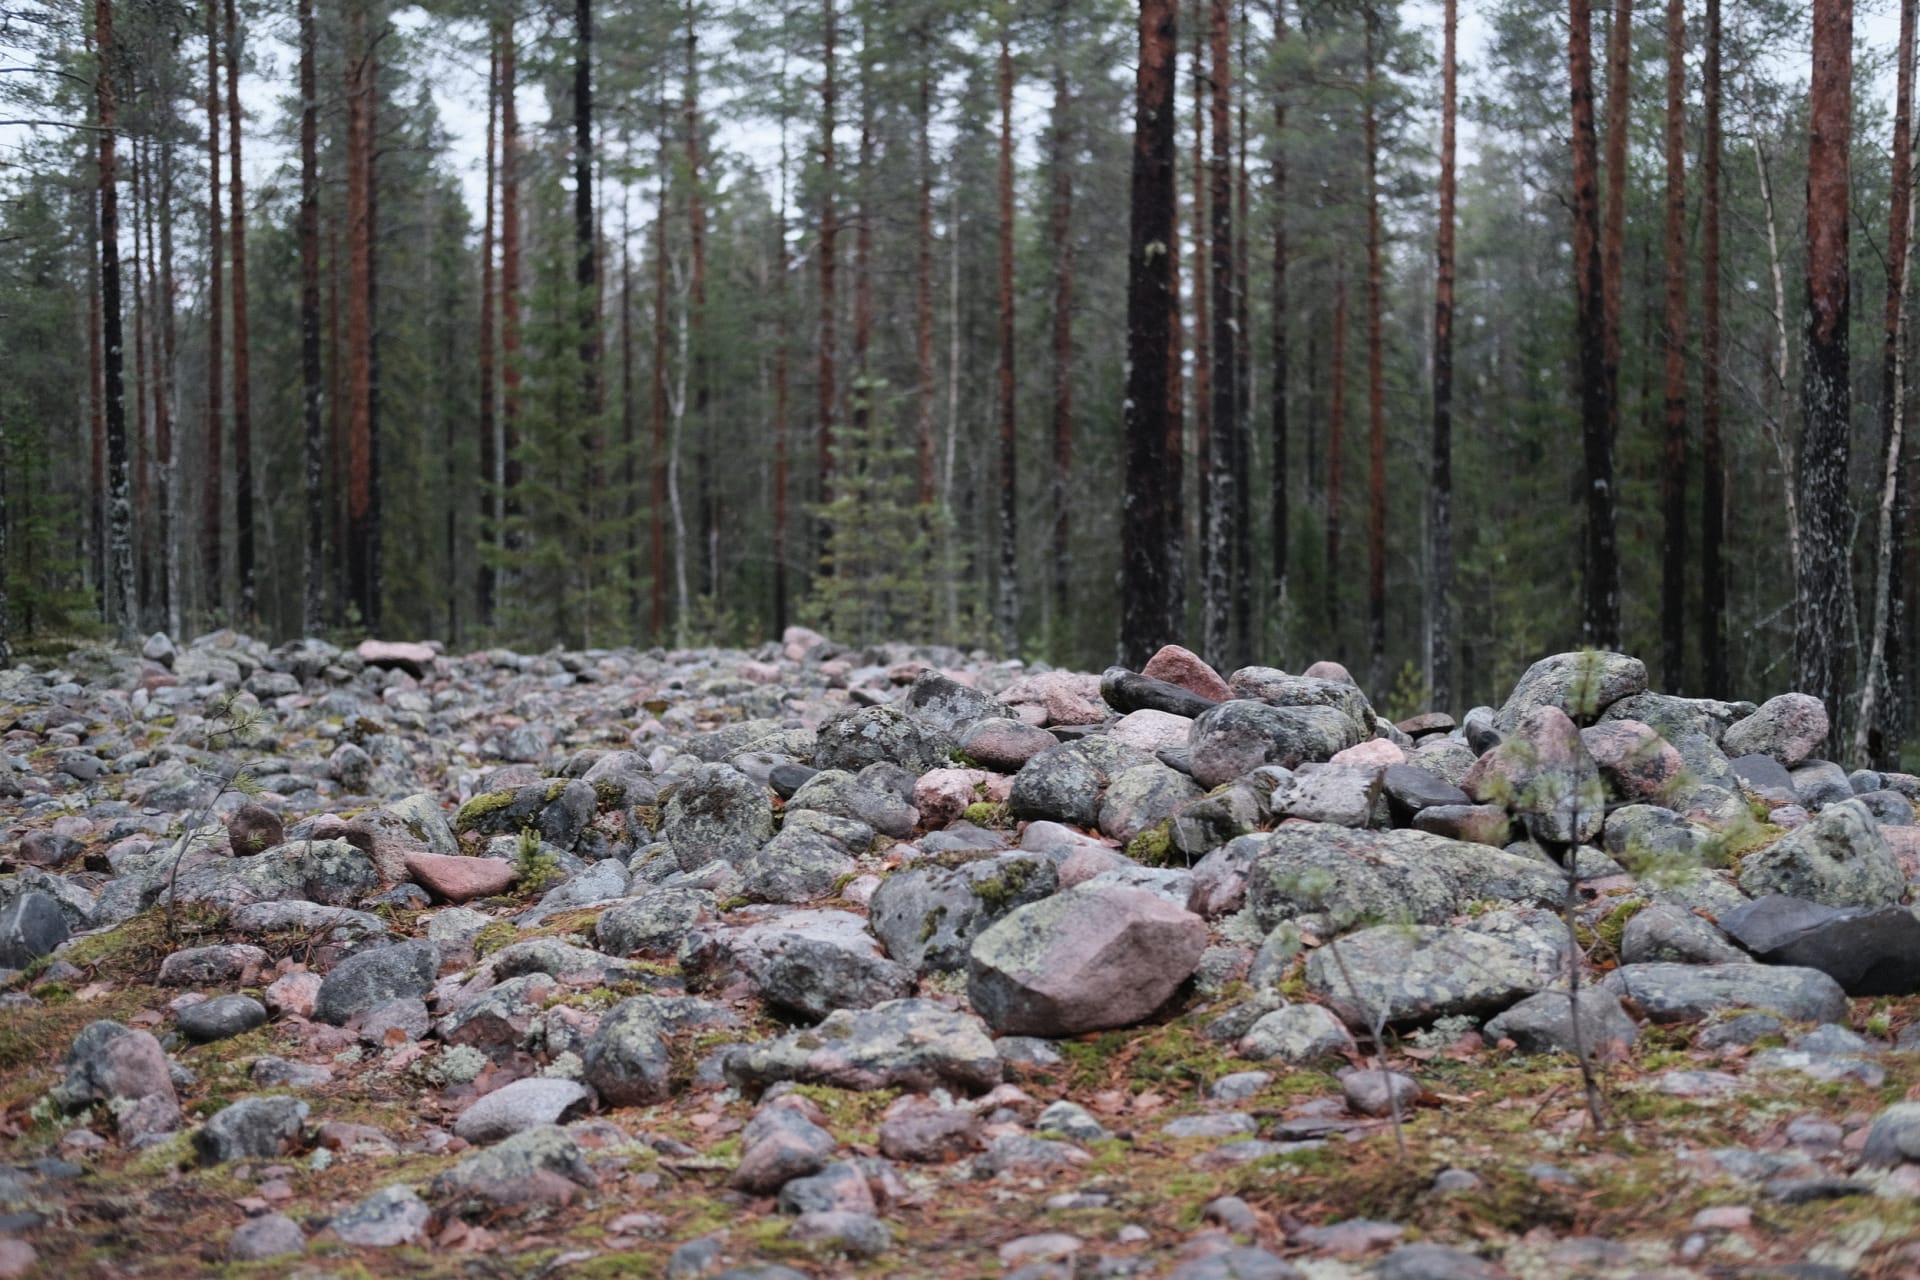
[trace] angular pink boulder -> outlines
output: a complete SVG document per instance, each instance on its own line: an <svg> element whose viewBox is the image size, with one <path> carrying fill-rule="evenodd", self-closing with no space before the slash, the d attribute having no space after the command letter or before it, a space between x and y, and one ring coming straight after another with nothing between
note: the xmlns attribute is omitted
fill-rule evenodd
<svg viewBox="0 0 1920 1280"><path fill-rule="evenodd" d="M404 857L406 869L413 879L436 897L449 902L463 902L476 898L502 893L514 883L518 873L514 863L503 859L435 854L423 851L408 851Z"/></svg>
<svg viewBox="0 0 1920 1280"><path fill-rule="evenodd" d="M1216 702L1231 700L1235 696L1226 681L1198 655L1181 646L1169 644L1160 649L1142 669L1142 675L1170 683Z"/></svg>
<svg viewBox="0 0 1920 1280"><path fill-rule="evenodd" d="M970 952L969 995L976 1012L1000 1033L1054 1037L1132 1026L1157 1011L1195 971L1210 935L1203 919L1139 889L1108 885L1071 889L1014 910L976 937Z"/></svg>

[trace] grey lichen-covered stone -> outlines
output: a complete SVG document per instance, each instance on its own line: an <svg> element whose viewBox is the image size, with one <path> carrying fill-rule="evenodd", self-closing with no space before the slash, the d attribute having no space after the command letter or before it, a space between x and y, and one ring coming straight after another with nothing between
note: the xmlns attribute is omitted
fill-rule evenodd
<svg viewBox="0 0 1920 1280"><path fill-rule="evenodd" d="M414 1243L423 1239L431 1214L431 1208L422 1201L411 1186L401 1184L380 1189L334 1217L330 1225L334 1232L344 1243L358 1247L390 1248Z"/></svg>
<svg viewBox="0 0 1920 1280"><path fill-rule="evenodd" d="M800 811L812 811L855 821L896 840L910 835L920 818L911 800L915 777L889 761L870 765L855 775L841 770L824 770L811 776L787 801L788 823Z"/></svg>
<svg viewBox="0 0 1920 1280"><path fill-rule="evenodd" d="M1703 865L1725 865L1725 840L1720 834L1688 820L1672 810L1648 804L1628 804L1615 809L1605 817L1603 848L1623 866L1636 873Z"/></svg>
<svg viewBox="0 0 1920 1280"><path fill-rule="evenodd" d="M1011 853L966 861L950 866L920 864L894 872L880 885L869 905L870 926L893 960L917 972L964 969L973 940L984 928L1016 908L1045 898L1058 888L1058 872L1052 860L1033 853Z"/></svg>
<svg viewBox="0 0 1920 1280"><path fill-rule="evenodd" d="M1413 830L1365 831L1324 824L1288 823L1275 830L1249 874L1247 899L1262 929L1301 915L1319 916L1337 928L1399 916L1417 923L1438 924L1455 914L1468 902L1485 898L1552 905L1564 897L1565 879L1554 867L1509 853Z"/></svg>
<svg viewBox="0 0 1920 1280"><path fill-rule="evenodd" d="M702 920L712 918L716 909L715 895L708 890L675 886L653 888L635 897L611 903L595 921L595 940L600 949L611 955L626 956L641 952L671 952L677 949L689 931Z"/></svg>
<svg viewBox="0 0 1920 1280"><path fill-rule="evenodd" d="M1088 828L1098 824L1101 794L1117 774L1152 762L1144 752L1097 735L1049 748L1032 757L1016 774L1008 798L1009 813L1016 818L1054 820Z"/></svg>
<svg viewBox="0 0 1920 1280"><path fill-rule="evenodd" d="M1101 799L1097 823L1103 834L1125 843L1144 830L1168 819L1184 805L1201 797L1204 793L1190 778L1156 762L1127 768L1112 778Z"/></svg>
<svg viewBox="0 0 1920 1280"><path fill-rule="evenodd" d="M305 1101L283 1096L243 1098L217 1112L193 1137L201 1163L212 1164L242 1159L265 1159L283 1155L298 1142L310 1108Z"/></svg>
<svg viewBox="0 0 1920 1280"><path fill-rule="evenodd" d="M1272 667L1248 666L1236 670L1228 679L1228 686L1236 698L1257 701L1280 707L1328 707L1338 710L1359 726L1371 726L1376 716L1364 693L1350 681L1326 679L1307 675L1290 675Z"/></svg>
<svg viewBox="0 0 1920 1280"><path fill-rule="evenodd" d="M1362 722L1332 705L1273 705L1268 702L1242 698L1218 705L1196 718L1189 735L1190 763L1194 780L1208 790L1269 764L1292 769L1307 761L1324 761L1372 736L1370 722Z"/></svg>
<svg viewBox="0 0 1920 1280"><path fill-rule="evenodd" d="M1543 980L1527 955L1505 940L1467 930L1417 926L1381 926L1360 931L1314 951L1306 968L1308 987L1353 1026L1369 1026L1380 1015L1389 1024L1419 1023L1450 1015L1483 1015L1495 1012L1542 988Z"/></svg>
<svg viewBox="0 0 1920 1280"><path fill-rule="evenodd" d="M566 1203L580 1188L592 1188L597 1182L574 1139L562 1127L547 1125L528 1129L467 1158L434 1179L432 1190L436 1199L447 1201L454 1210L518 1208L533 1204Z"/></svg>
<svg viewBox="0 0 1920 1280"><path fill-rule="evenodd" d="M1785 835L1771 846L1746 855L1740 866L1739 887L1751 896L1778 894L1838 907L1876 907L1900 903L1906 889L1906 879L1870 811L1856 799L1828 806L1812 822Z"/></svg>
<svg viewBox="0 0 1920 1280"><path fill-rule="evenodd" d="M457 1119L453 1128L456 1136L475 1144L495 1142L537 1125L558 1123L585 1106L589 1098L587 1090L575 1081L555 1078L529 1077L511 1082L475 1101Z"/></svg>
<svg viewBox="0 0 1920 1280"><path fill-rule="evenodd" d="M1294 1065L1300 1065L1345 1053L1354 1047L1354 1039L1337 1017L1323 1006L1311 1004L1291 1004L1264 1014L1241 1036L1237 1050L1239 1056L1257 1061L1278 1060Z"/></svg>
<svg viewBox="0 0 1920 1280"><path fill-rule="evenodd" d="M233 1232L228 1244L228 1257L236 1261L259 1261L303 1252L306 1245L305 1234L297 1223L283 1214L273 1213L248 1220Z"/></svg>
<svg viewBox="0 0 1920 1280"><path fill-rule="evenodd" d="M1747 962L1751 959L1712 924L1692 912L1669 903L1654 902L1640 909L1628 921L1621 935L1620 951L1622 963L1734 964Z"/></svg>
<svg viewBox="0 0 1920 1280"><path fill-rule="evenodd" d="M1636 1042L1639 1029L1612 991L1586 986L1579 994L1578 1050L1576 1044L1573 1000L1565 991L1544 991L1523 999L1488 1022L1481 1032L1490 1045L1508 1039L1523 1053L1583 1052L1590 1057L1611 1058Z"/></svg>
<svg viewBox="0 0 1920 1280"><path fill-rule="evenodd" d="M1132 888L1083 886L1019 908L978 935L970 951L969 996L975 1008L998 1032L1054 1037L1134 1025L1160 1007L1193 972L1209 938L1204 920L1158 897Z"/></svg>
<svg viewBox="0 0 1920 1280"><path fill-rule="evenodd" d="M683 870L691 871L717 859L736 864L774 837L773 818L765 787L727 765L707 764L697 768L677 785L666 805L662 830Z"/></svg>
<svg viewBox="0 0 1920 1280"><path fill-rule="evenodd" d="M369 855L344 839L296 840L251 857L208 862L181 871L174 887L178 902L230 907L294 898L334 906L350 906L379 888L380 878Z"/></svg>
<svg viewBox="0 0 1920 1280"><path fill-rule="evenodd" d="M426 940L413 940L356 954L340 962L324 979L314 1005L314 1020L339 1026L377 1006L396 999L421 997L430 992L438 975L440 959L438 945Z"/></svg>
<svg viewBox="0 0 1920 1280"><path fill-rule="evenodd" d="M1543 706L1553 706L1579 723L1591 723L1615 703L1647 690L1646 666L1637 658L1605 651L1567 652L1541 659L1529 667L1494 717L1494 727L1501 735L1510 734L1528 712Z"/></svg>
<svg viewBox="0 0 1920 1280"><path fill-rule="evenodd" d="M860 821L808 810L790 811L782 830L766 844L740 857L735 863L742 876L741 894L753 902L802 903L827 897L855 871L855 856L864 851L872 838L872 830Z"/></svg>
<svg viewBox="0 0 1920 1280"><path fill-rule="evenodd" d="M1351 765L1303 765L1284 787L1277 787L1269 802L1273 812L1308 821L1351 827L1369 826L1381 788L1382 770L1379 766Z"/></svg>
<svg viewBox="0 0 1920 1280"><path fill-rule="evenodd" d="M903 701L908 716L957 739L982 720L1013 719L1012 707L976 689L959 683L938 671L930 669L919 673Z"/></svg>
<svg viewBox="0 0 1920 1280"><path fill-rule="evenodd" d="M1809 968L1749 964L1693 965L1655 963L1626 965L1607 973L1600 985L1619 996L1632 999L1649 1017L1660 1022L1692 1022L1729 1009L1768 1010L1790 1019L1819 1022L1846 1021L1848 1007L1844 991L1830 976Z"/></svg>
<svg viewBox="0 0 1920 1280"><path fill-rule="evenodd" d="M1875 1116L1870 1125L1862 1155L1863 1162L1870 1166L1886 1167L1909 1162L1920 1162L1920 1102L1902 1102L1885 1108Z"/></svg>
<svg viewBox="0 0 1920 1280"><path fill-rule="evenodd" d="M737 1085L756 1088L782 1079L854 1089L897 1088L919 1091L942 1087L978 1093L1000 1082L1003 1068L984 1023L979 1018L950 1011L928 1000L904 999L884 1003L867 1010L833 1012L816 1028L789 1034L773 1041L736 1048L726 1059L726 1075Z"/></svg>
<svg viewBox="0 0 1920 1280"><path fill-rule="evenodd" d="M725 1008L697 998L640 996L621 1001L605 1014L583 1053L584 1077L606 1102L615 1105L648 1105L664 1100L670 1093L670 1063L668 1037L675 1032L704 1025L725 1025L734 1019Z"/></svg>
<svg viewBox="0 0 1920 1280"><path fill-rule="evenodd" d="M914 719L889 705L849 709L836 714L818 728L813 764L824 770L838 769L856 773L874 763L889 762L918 774L946 764L956 744L955 736L937 725Z"/></svg>
<svg viewBox="0 0 1920 1280"><path fill-rule="evenodd" d="M228 994L210 999L181 1010L178 1016L178 1025L182 1033L195 1043L210 1043L243 1034L265 1024L267 1020L267 1011L256 999L243 994Z"/></svg>

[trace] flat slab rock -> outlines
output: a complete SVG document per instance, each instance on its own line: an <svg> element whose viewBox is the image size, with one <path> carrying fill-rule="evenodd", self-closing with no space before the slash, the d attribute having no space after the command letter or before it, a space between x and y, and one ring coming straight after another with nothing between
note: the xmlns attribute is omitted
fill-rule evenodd
<svg viewBox="0 0 1920 1280"><path fill-rule="evenodd" d="M1658 963L1620 966L1604 977L1601 986L1619 996L1630 999L1657 1022L1694 1022L1729 1009L1754 1009L1770 1011L1793 1020L1846 1023L1848 1011L1846 994L1834 979L1816 969L1750 964L1696 965Z"/></svg>
<svg viewBox="0 0 1920 1280"><path fill-rule="evenodd" d="M1389 1024L1419 1023L1445 1016L1494 1014L1542 988L1544 982L1526 950L1504 939L1462 929L1425 926L1378 926L1353 933L1316 950L1307 962L1307 984L1352 1026L1368 1026L1374 1014L1383 1014Z"/></svg>
<svg viewBox="0 0 1920 1280"><path fill-rule="evenodd" d="M724 1067L729 1080L739 1086L759 1088L783 1079L860 1090L895 1087L922 1093L938 1087L980 1093L1001 1082L1003 1067L985 1023L972 1015L957 1013L922 998L887 1001L866 1010L833 1012L816 1027L760 1044L741 1046L729 1054Z"/></svg>

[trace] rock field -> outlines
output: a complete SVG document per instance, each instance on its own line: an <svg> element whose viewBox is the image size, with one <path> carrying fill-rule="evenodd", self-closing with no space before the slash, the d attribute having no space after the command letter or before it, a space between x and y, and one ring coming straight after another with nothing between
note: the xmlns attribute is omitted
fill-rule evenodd
<svg viewBox="0 0 1920 1280"><path fill-rule="evenodd" d="M852 651L799 628L756 650L447 653L432 643L148 639L141 653L92 646L0 678L0 1276L893 1277L1177 1277L1181 1280L1920 1276L1920 922L1907 900L1920 874L1920 777L1847 770L1821 759L1828 713L1804 694L1733 703L1651 693L1641 661L1610 652L1543 657L1498 707L1387 722L1337 663L1219 673L1182 648L1097 676L902 645Z"/></svg>

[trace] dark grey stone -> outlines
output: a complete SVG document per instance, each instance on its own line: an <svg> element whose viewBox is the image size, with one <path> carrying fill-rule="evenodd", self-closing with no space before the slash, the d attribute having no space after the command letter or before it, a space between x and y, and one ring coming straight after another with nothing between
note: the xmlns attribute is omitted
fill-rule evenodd
<svg viewBox="0 0 1920 1280"><path fill-rule="evenodd" d="M267 1012L260 1002L246 995L231 994L216 997L190 1006L180 1011L176 1020L182 1033L195 1043L208 1043L237 1036L265 1024L267 1020Z"/></svg>
<svg viewBox="0 0 1920 1280"><path fill-rule="evenodd" d="M1817 969L1832 976L1850 996L1908 995L1920 991L1920 922L1909 908L1894 906L1875 909L1837 908L1779 895L1768 895L1722 916L1721 927L1764 962Z"/></svg>
<svg viewBox="0 0 1920 1280"><path fill-rule="evenodd" d="M68 924L58 902L46 893L32 891L19 895L0 915L0 968L24 968L35 960L50 953L70 936Z"/></svg>
<svg viewBox="0 0 1920 1280"><path fill-rule="evenodd" d="M359 953L340 962L324 979L315 1003L314 1019L338 1026L373 1008L396 999L424 997L431 990L438 974L440 956L437 944L423 940L414 940Z"/></svg>
<svg viewBox="0 0 1920 1280"><path fill-rule="evenodd" d="M202 1164L215 1164L240 1159L268 1159L283 1155L298 1142L309 1111L308 1104L302 1100L281 1096L244 1098L216 1112L194 1136L194 1143Z"/></svg>

